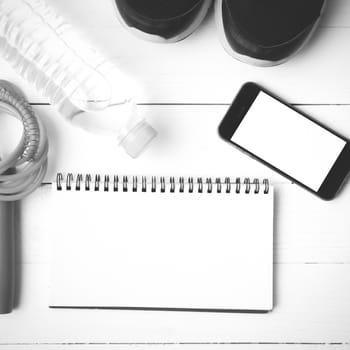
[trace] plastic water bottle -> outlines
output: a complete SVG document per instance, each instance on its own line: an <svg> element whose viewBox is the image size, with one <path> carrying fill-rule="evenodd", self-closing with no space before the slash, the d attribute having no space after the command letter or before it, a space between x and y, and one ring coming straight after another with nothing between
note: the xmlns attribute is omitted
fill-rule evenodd
<svg viewBox="0 0 350 350"><path fill-rule="evenodd" d="M93 48L59 15L43 0L0 0L0 53L13 67L17 72L29 82L33 84L40 93L49 100L51 104L56 105L61 113L75 124L91 132L110 134L114 134L127 153L133 157L137 157L151 140L156 136L155 130L143 119L138 116L136 106L132 98L132 93L128 92L128 80L113 62L106 59Z"/></svg>

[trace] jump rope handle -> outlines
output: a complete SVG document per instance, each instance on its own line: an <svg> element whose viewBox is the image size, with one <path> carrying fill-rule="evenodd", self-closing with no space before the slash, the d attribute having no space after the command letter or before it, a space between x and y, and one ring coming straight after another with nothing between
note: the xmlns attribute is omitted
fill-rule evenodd
<svg viewBox="0 0 350 350"><path fill-rule="evenodd" d="M0 314L6 314L11 312L14 306L15 278L14 279L15 273L15 202L0 202Z"/></svg>

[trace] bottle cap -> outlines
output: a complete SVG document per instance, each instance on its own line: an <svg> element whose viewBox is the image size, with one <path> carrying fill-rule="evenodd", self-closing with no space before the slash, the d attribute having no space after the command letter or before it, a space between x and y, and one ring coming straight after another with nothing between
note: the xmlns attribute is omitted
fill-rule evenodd
<svg viewBox="0 0 350 350"><path fill-rule="evenodd" d="M148 145L156 136L157 134L156 130L152 128L153 127L144 120L142 120L134 126L123 138L120 142L120 144L129 155L134 158L137 158Z"/></svg>

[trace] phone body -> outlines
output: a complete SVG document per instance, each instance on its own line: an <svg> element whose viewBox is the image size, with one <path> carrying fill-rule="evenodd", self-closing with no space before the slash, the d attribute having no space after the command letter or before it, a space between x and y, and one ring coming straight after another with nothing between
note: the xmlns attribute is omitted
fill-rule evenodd
<svg viewBox="0 0 350 350"><path fill-rule="evenodd" d="M258 85L250 82L245 84L241 89L229 109L219 127L219 133L221 137L252 157L294 182L325 200L333 199L350 171L350 143L343 137L317 122L302 112L287 104Z"/></svg>

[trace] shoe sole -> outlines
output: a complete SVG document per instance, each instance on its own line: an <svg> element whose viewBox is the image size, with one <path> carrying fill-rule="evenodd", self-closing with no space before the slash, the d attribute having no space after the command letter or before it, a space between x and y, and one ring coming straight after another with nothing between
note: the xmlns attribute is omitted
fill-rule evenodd
<svg viewBox="0 0 350 350"><path fill-rule="evenodd" d="M163 37L156 35L146 33L136 28L129 26L124 20L121 15L115 2L115 0L110 0L114 3L113 5L116 10L117 17L120 22L123 26L125 28L134 35L139 38L149 41L159 43L174 43L183 40L194 32L205 18L210 7L213 0L204 0L200 11L197 15L195 19L189 27L184 31L180 34L174 37L167 39Z"/></svg>
<svg viewBox="0 0 350 350"><path fill-rule="evenodd" d="M223 0L216 0L215 7L215 20L219 36L220 41L222 45L228 54L238 60L244 63L256 66L265 67L271 67L279 65L284 63L299 53L308 43L315 32L319 25L327 4L327 0L325 2L320 12L320 15L318 19L315 23L313 28L304 42L298 49L289 56L281 60L277 61L271 61L253 58L246 55L240 54L233 50L228 41L225 34L222 15L222 4Z"/></svg>

